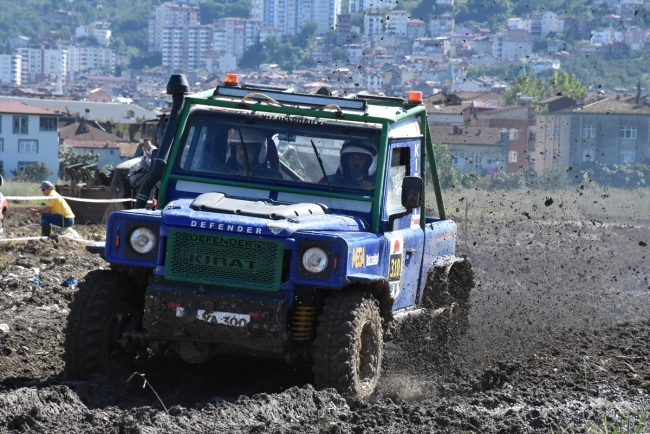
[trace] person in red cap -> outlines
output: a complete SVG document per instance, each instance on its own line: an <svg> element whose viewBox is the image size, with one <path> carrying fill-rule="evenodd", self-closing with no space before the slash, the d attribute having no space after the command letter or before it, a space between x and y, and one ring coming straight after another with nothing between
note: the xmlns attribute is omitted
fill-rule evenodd
<svg viewBox="0 0 650 434"><path fill-rule="evenodd" d="M49 236L51 233L51 225L60 226L63 231L73 226L75 216L66 201L54 190L53 185L50 181L43 181L39 187L45 197L50 198L45 207L40 209L34 208L29 209L30 216L41 216L41 236Z"/></svg>

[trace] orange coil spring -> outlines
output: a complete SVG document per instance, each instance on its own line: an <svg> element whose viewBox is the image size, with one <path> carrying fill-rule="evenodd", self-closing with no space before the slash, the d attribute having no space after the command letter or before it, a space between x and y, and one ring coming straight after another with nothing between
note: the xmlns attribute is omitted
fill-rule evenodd
<svg viewBox="0 0 650 434"><path fill-rule="evenodd" d="M311 339L313 335L313 330L316 311L315 307L299 306L295 308L291 324L293 340L302 341Z"/></svg>

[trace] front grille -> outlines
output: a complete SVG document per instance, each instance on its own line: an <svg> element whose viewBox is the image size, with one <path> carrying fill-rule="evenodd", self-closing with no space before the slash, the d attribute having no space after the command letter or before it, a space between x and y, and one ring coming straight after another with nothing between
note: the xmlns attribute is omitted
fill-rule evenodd
<svg viewBox="0 0 650 434"><path fill-rule="evenodd" d="M171 229L168 235L164 275L166 279L190 282L272 291L279 290L282 269L283 247L282 242L255 239L245 237L176 230Z"/></svg>

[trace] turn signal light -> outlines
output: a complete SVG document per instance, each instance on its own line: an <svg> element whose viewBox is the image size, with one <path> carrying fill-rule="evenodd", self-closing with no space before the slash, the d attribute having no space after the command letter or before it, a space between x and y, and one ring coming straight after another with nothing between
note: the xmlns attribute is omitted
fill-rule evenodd
<svg viewBox="0 0 650 434"><path fill-rule="evenodd" d="M412 104L417 103L422 103L422 92L418 91L410 91L409 93L408 102Z"/></svg>
<svg viewBox="0 0 650 434"><path fill-rule="evenodd" d="M239 85L238 74L232 73L227 73L226 76L225 81L225 85L234 86L235 86Z"/></svg>

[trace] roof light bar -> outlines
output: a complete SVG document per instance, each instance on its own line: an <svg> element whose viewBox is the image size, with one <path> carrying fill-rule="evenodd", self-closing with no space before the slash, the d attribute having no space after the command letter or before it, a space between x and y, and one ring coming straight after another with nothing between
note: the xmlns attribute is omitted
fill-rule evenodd
<svg viewBox="0 0 650 434"><path fill-rule="evenodd" d="M263 89L256 90L281 103L290 103L318 107L322 107L334 104L342 109L366 111L367 103L365 100L359 100L344 98L332 97L317 95L297 94L281 92ZM222 96L229 97L243 98L251 93L255 93L256 89L249 88L245 89L235 87L217 86L212 97ZM254 97L250 99L261 100L265 98Z"/></svg>

